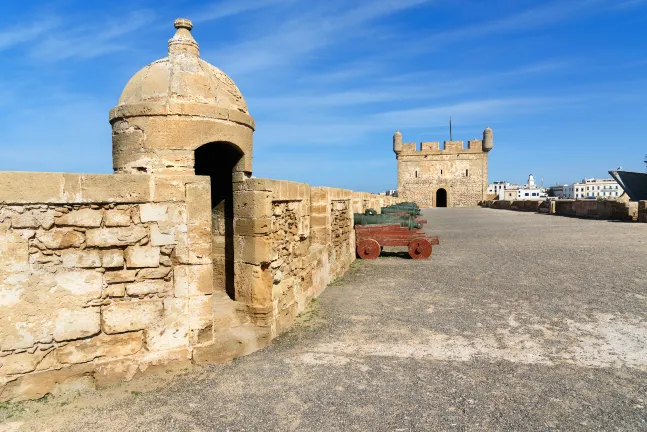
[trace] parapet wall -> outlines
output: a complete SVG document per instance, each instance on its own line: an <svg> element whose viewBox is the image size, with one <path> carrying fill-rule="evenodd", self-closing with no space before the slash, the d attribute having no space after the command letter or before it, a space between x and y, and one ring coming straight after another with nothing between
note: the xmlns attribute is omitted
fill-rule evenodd
<svg viewBox="0 0 647 432"><path fill-rule="evenodd" d="M235 300L231 300L218 280L213 253L209 178L196 176L130 175L90 175L39 173L0 173L0 401L38 398L54 390L80 381L95 387L130 378L149 369L184 367L188 364L224 361L256 351L290 326L300 311L336 277L342 276L356 256L351 214L397 202L396 198L281 181L240 177L234 182Z"/></svg>
<svg viewBox="0 0 647 432"><path fill-rule="evenodd" d="M633 221L647 222L647 201L633 202L624 202L612 200L585 200L553 200L549 201L525 200L510 201L506 200L483 201L480 206L498 209L505 209L525 211L535 211L564 216L610 220Z"/></svg>
<svg viewBox="0 0 647 432"><path fill-rule="evenodd" d="M192 346L212 341L213 306L220 301L233 304L224 293L213 293L210 243L201 237L202 230L210 228L210 218L201 217L205 210L210 214L209 203L202 200L203 192L209 193L209 178L195 176L85 175L38 173L0 173L0 400L39 398L67 379L87 375L98 385L128 378L151 366L172 361L190 361Z"/></svg>
<svg viewBox="0 0 647 432"><path fill-rule="evenodd" d="M343 275L355 258L355 238L353 230L353 214L371 208L375 209L398 202L398 198L324 187L315 187L293 182L253 178L235 185L234 202L259 204L247 213L247 219L236 218L237 244L243 245L244 261L236 267L237 287L246 288L238 294L237 300L245 304L254 323L260 326L268 326L272 338L287 329L312 298L318 296L332 280Z"/></svg>

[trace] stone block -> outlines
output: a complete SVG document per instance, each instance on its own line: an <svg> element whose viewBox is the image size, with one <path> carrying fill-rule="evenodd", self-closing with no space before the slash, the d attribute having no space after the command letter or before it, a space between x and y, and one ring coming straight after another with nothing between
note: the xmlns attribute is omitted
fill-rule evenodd
<svg viewBox="0 0 647 432"><path fill-rule="evenodd" d="M55 219L56 226L72 226L90 228L95 228L100 227L103 219L103 215L101 211L87 208L83 209L71 211L68 213Z"/></svg>
<svg viewBox="0 0 647 432"><path fill-rule="evenodd" d="M173 245L177 244L174 233L166 234L162 233L158 225L155 224L151 226L151 234L150 238L152 246L160 246Z"/></svg>
<svg viewBox="0 0 647 432"><path fill-rule="evenodd" d="M140 351L143 346L143 331L136 331L120 334L116 334L112 335L102 334L87 340L72 342L56 350L56 356L58 361L63 364L85 363L100 357L110 357L108 358L120 357L134 354Z"/></svg>
<svg viewBox="0 0 647 432"><path fill-rule="evenodd" d="M204 295L202 296L196 296L188 298L189 304L188 308L189 314L189 326L191 330L198 330L203 329L212 324L212 295Z"/></svg>
<svg viewBox="0 0 647 432"><path fill-rule="evenodd" d="M29 261L28 240L15 233L8 232L4 234L0 234L0 263L2 263L0 267L0 276L4 273L23 272L28 270Z"/></svg>
<svg viewBox="0 0 647 432"><path fill-rule="evenodd" d="M234 194L234 214L240 218L253 218L271 217L272 213L272 192L265 192L247 191L245 192L239 192Z"/></svg>
<svg viewBox="0 0 647 432"><path fill-rule="evenodd" d="M290 328L294 322L298 313L298 307L296 303L293 303L292 305L285 309L280 312L278 317L276 321L276 330L277 334L281 334Z"/></svg>
<svg viewBox="0 0 647 432"><path fill-rule="evenodd" d="M54 224L54 212L50 210L43 212L36 210L30 210L22 213L12 215L11 220L12 229L20 229L31 228L36 229L42 227L45 229L50 229Z"/></svg>
<svg viewBox="0 0 647 432"><path fill-rule="evenodd" d="M190 241L187 234L183 233L176 233L176 238L178 242L177 246L173 249L173 256L176 261L181 264L207 264L211 263L212 257L212 251L211 238L203 239L205 241L199 241L202 239L194 239Z"/></svg>
<svg viewBox="0 0 647 432"><path fill-rule="evenodd" d="M162 300L137 300L133 301L118 302L101 308L101 323L103 331L108 334L112 334L145 329L160 321L162 318L163 307Z"/></svg>
<svg viewBox="0 0 647 432"><path fill-rule="evenodd" d="M156 222L167 221L169 218L169 206L166 204L150 203L145 204L140 204L139 208L140 210L140 218L142 223L151 222Z"/></svg>
<svg viewBox="0 0 647 432"><path fill-rule="evenodd" d="M156 280L152 279L126 285L126 291L129 296L140 296L152 294L162 293L170 291L171 287L171 283L161 280Z"/></svg>
<svg viewBox="0 0 647 432"><path fill-rule="evenodd" d="M127 268L137 268L158 267L160 259L160 247L140 246L131 246L126 249L124 254Z"/></svg>
<svg viewBox="0 0 647 432"><path fill-rule="evenodd" d="M203 347L198 347L194 348L194 355L193 359L196 364L215 363L227 361L237 357L251 353L268 345L272 339L268 329L259 328L252 325L246 325L224 330L214 333L214 343Z"/></svg>
<svg viewBox="0 0 647 432"><path fill-rule="evenodd" d="M235 236L235 246L234 251L235 261L256 264L267 263L271 261L271 245L270 240L266 237L249 237Z"/></svg>
<svg viewBox="0 0 647 432"><path fill-rule="evenodd" d="M235 233L241 236L253 236L264 235L269 233L271 225L271 219L267 217L263 217L261 218L252 219L242 218L237 218L235 221Z"/></svg>
<svg viewBox="0 0 647 432"><path fill-rule="evenodd" d="M50 370L33 373L21 376L17 379L9 383L0 395L0 403L10 400L16 402L41 398L52 391L57 384L66 382L69 379L91 373L94 366L90 363L84 363L71 366L56 370Z"/></svg>
<svg viewBox="0 0 647 432"><path fill-rule="evenodd" d="M187 181L186 177L174 175L171 176L167 175L153 175L152 200L154 202L183 202L186 198L186 189L185 185Z"/></svg>
<svg viewBox="0 0 647 432"><path fill-rule="evenodd" d="M77 310L63 309L59 310L55 320L54 335L54 339L59 342L83 338L100 333L100 312L98 307L90 307Z"/></svg>
<svg viewBox="0 0 647 432"><path fill-rule="evenodd" d="M187 227L187 233L188 239L191 244L204 243L209 243L211 239L212 235L212 229L211 224L189 224Z"/></svg>
<svg viewBox="0 0 647 432"><path fill-rule="evenodd" d="M145 227L137 226L130 226L132 227L91 229L86 232L86 242L89 247L105 247L126 246L135 244L144 238L148 235L148 231Z"/></svg>
<svg viewBox="0 0 647 432"><path fill-rule="evenodd" d="M62 289L76 296L80 296L86 300L91 300L100 298L103 284L103 275L97 271L87 270L81 270L77 271L69 271L63 272L59 271L54 277L57 289Z"/></svg>
<svg viewBox="0 0 647 432"><path fill-rule="evenodd" d="M112 297L116 298L125 296L125 284L121 283L119 284L111 284L104 288L103 292L105 297Z"/></svg>
<svg viewBox="0 0 647 432"><path fill-rule="evenodd" d="M124 260L123 251L119 249L115 249L113 250L102 250L100 254L101 256L101 263L104 268L123 268L124 264Z"/></svg>
<svg viewBox="0 0 647 432"><path fill-rule="evenodd" d="M127 227L131 225L132 221L129 211L125 210L108 210L105 214L104 223L105 227Z"/></svg>
<svg viewBox="0 0 647 432"><path fill-rule="evenodd" d="M0 363L0 376L5 375L9 375L33 372L48 352L46 351L36 351L32 353L25 352L17 354L12 354L1 358Z"/></svg>
<svg viewBox="0 0 647 432"><path fill-rule="evenodd" d="M149 351L157 351L173 349L189 345L189 320L188 299L164 298L164 312L163 321L156 326L147 330L146 335L146 345Z"/></svg>
<svg viewBox="0 0 647 432"><path fill-rule="evenodd" d="M81 250L70 249L62 251L61 255L63 267L70 268L97 268L102 267L102 264L100 254L98 250Z"/></svg>
<svg viewBox="0 0 647 432"><path fill-rule="evenodd" d="M315 215L313 214L310 218L310 226L314 229L325 227L327 227L326 228L330 226L332 221L330 219L328 215Z"/></svg>
<svg viewBox="0 0 647 432"><path fill-rule="evenodd" d="M209 294L213 293L213 266L208 264L206 265L183 265L174 267L174 293L175 297L185 297Z"/></svg>
<svg viewBox="0 0 647 432"><path fill-rule="evenodd" d="M273 188L274 181L269 179L261 178L250 178L245 180L245 190L262 191L266 191L271 192Z"/></svg>
<svg viewBox="0 0 647 432"><path fill-rule="evenodd" d="M63 175L59 173L14 172L2 172L0 175L0 203L26 203L24 204L36 203L61 202L62 198L63 182Z"/></svg>
<svg viewBox="0 0 647 432"><path fill-rule="evenodd" d="M47 249L64 249L78 247L84 242L84 234L69 228L56 228L49 231L36 233L36 239L40 241Z"/></svg>
<svg viewBox="0 0 647 432"><path fill-rule="evenodd" d="M121 270L117 271L105 271L105 279L107 284L115 284L131 282L135 281L136 277L136 270Z"/></svg>
<svg viewBox="0 0 647 432"><path fill-rule="evenodd" d="M328 203L319 203L317 204L313 204L311 207L311 214L315 215L325 215L329 212L329 208Z"/></svg>
<svg viewBox="0 0 647 432"><path fill-rule="evenodd" d="M272 303L272 293L273 279L272 274L269 268L264 268L258 265L254 265L245 263L236 263L234 272L236 292L236 299L241 302L252 305L264 306Z"/></svg>
<svg viewBox="0 0 647 432"><path fill-rule="evenodd" d="M186 200L187 222L188 224L210 226L211 222L211 188L209 183L194 183L186 185Z"/></svg>
<svg viewBox="0 0 647 432"><path fill-rule="evenodd" d="M167 277L170 273L172 267L160 267L156 268L145 268L138 271L137 276L137 280L154 279L162 279Z"/></svg>
<svg viewBox="0 0 647 432"><path fill-rule="evenodd" d="M81 193L84 202L99 203L130 203L145 202L149 200L150 196L150 181L148 176L120 174L121 175L81 175Z"/></svg>

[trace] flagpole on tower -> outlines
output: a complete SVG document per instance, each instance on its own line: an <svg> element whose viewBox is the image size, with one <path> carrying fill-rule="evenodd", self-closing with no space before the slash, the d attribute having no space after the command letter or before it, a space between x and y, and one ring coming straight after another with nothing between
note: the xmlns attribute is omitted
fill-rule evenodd
<svg viewBox="0 0 647 432"><path fill-rule="evenodd" d="M452 120L450 115L449 127L450 131L450 141L453 141L452 124Z"/></svg>

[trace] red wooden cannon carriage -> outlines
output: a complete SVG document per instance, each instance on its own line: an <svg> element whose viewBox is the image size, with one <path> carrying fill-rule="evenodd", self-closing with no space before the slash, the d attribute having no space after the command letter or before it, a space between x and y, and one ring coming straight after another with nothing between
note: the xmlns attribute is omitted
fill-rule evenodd
<svg viewBox="0 0 647 432"><path fill-rule="evenodd" d="M439 240L437 236L428 236L419 228L410 229L399 224L361 225L355 224L356 242L356 249L358 256L362 259L376 259L381 253L382 247L387 246L407 246L409 255L413 259L425 259L430 257L432 252L432 245L439 245Z"/></svg>

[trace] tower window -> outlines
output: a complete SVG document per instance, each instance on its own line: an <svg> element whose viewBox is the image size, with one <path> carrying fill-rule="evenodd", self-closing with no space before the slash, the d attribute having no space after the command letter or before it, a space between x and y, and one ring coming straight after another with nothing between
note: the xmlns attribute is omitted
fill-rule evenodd
<svg viewBox="0 0 647 432"><path fill-rule="evenodd" d="M466 177L469 176L469 172L467 168L465 172Z"/></svg>
<svg viewBox="0 0 647 432"><path fill-rule="evenodd" d="M418 178L418 172L416 169L415 174L415 178Z"/></svg>
<svg viewBox="0 0 647 432"><path fill-rule="evenodd" d="M441 168L440 172L441 176L443 174L443 170Z"/></svg>

